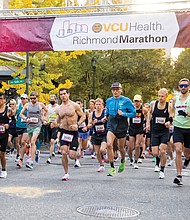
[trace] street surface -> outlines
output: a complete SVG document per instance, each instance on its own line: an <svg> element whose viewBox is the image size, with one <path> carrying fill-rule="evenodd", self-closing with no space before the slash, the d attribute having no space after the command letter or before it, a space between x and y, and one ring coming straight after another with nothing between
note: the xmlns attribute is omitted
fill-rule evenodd
<svg viewBox="0 0 190 220"><path fill-rule="evenodd" d="M96 172L99 166L96 159L91 159L90 155L85 155L81 160L81 168L73 168L74 161L69 161L69 167L70 181L61 181L61 178L64 174L60 156L59 154L52 158L52 164L45 164L48 157L48 151L43 151L40 156L40 163L35 165L34 169L31 171L24 167L18 170L14 158L7 157L7 165L8 175L7 179L0 179L0 219L7 220L13 220L50 219L55 220L60 219L75 220L112 219L105 217L101 218L82 214L77 211L77 207L82 207L87 205L94 206L106 206L124 207L136 210L140 213L137 217L126 218L128 219L151 220L185 220L190 219L190 210L189 206L190 190L190 170L185 170L183 180L184 185L182 187L172 184L176 173L174 165L171 167L166 167L165 175L165 179L158 179L159 173L154 173L154 164L151 157L144 159L142 164L139 164L139 169L135 170L133 167L129 166L129 159L126 163L126 168L124 172L111 177L106 176L109 167L106 163L106 172L102 173ZM119 162L116 162L116 168L118 168ZM117 220L122 218L113 218Z"/></svg>

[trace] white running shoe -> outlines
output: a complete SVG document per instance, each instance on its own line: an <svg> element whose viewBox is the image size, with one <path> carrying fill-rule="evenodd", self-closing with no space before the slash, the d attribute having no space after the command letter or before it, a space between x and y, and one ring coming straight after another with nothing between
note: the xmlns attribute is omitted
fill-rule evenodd
<svg viewBox="0 0 190 220"><path fill-rule="evenodd" d="M51 158L48 158L48 161L47 159L46 163L51 164Z"/></svg>
<svg viewBox="0 0 190 220"><path fill-rule="evenodd" d="M138 163L142 163L142 159L140 158L138 158Z"/></svg>
<svg viewBox="0 0 190 220"><path fill-rule="evenodd" d="M0 176L0 178L6 178L7 176L7 171L1 171Z"/></svg>
<svg viewBox="0 0 190 220"><path fill-rule="evenodd" d="M96 171L99 172L104 172L105 171L105 167L104 166L100 166L98 170Z"/></svg>
<svg viewBox="0 0 190 220"><path fill-rule="evenodd" d="M62 181L66 181L69 180L69 174L68 173L66 174L62 177Z"/></svg>
<svg viewBox="0 0 190 220"><path fill-rule="evenodd" d="M135 162L134 164L134 169L138 169L139 168L137 164Z"/></svg>
<svg viewBox="0 0 190 220"><path fill-rule="evenodd" d="M91 159L96 159L96 157L94 153L92 154L91 155Z"/></svg>
<svg viewBox="0 0 190 220"><path fill-rule="evenodd" d="M168 165L168 166L172 166L173 162L173 160L169 160Z"/></svg>
<svg viewBox="0 0 190 220"><path fill-rule="evenodd" d="M15 162L18 162L20 160L20 156L16 156L15 158Z"/></svg>
<svg viewBox="0 0 190 220"><path fill-rule="evenodd" d="M164 179L165 177L165 176L164 172L160 171L159 174L159 179Z"/></svg>
<svg viewBox="0 0 190 220"><path fill-rule="evenodd" d="M154 172L160 172L160 168L156 165L154 169Z"/></svg>
<svg viewBox="0 0 190 220"><path fill-rule="evenodd" d="M77 158L74 166L76 168L77 168L81 167L81 165L78 159Z"/></svg>

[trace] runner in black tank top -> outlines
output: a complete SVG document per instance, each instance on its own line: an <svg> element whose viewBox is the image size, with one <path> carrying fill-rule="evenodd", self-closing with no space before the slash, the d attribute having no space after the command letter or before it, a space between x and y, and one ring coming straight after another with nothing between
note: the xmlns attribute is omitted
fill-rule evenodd
<svg viewBox="0 0 190 220"><path fill-rule="evenodd" d="M93 130L92 139L92 143L95 149L98 161L100 165L100 166L97 171L97 172L101 172L105 171L105 168L103 164L103 157L106 153L106 149L107 145L106 141L107 129L107 122L105 119L105 111L103 103L103 100L99 98L98 97L95 101L95 111L92 113L91 114L89 118L89 125L91 125Z"/></svg>
<svg viewBox="0 0 190 220"><path fill-rule="evenodd" d="M136 117L132 118L130 118L129 133L129 141L130 143L128 147L128 153L130 160L130 165L133 165L133 161L132 154L133 150L135 150L135 158L134 169L138 169L138 165L137 164L140 154L140 148L142 140L144 133L144 126L143 128L144 122L144 115L147 115L148 111L146 108L142 107L142 99L141 95L135 95L133 101L134 101L134 105L136 109Z"/></svg>
<svg viewBox="0 0 190 220"><path fill-rule="evenodd" d="M150 124L150 117L151 119L151 142L152 152L153 156L156 156L156 161L155 172L159 172L160 170L159 177L161 179L165 179L164 170L166 162L166 153L167 143L169 139L169 130L172 113L171 109L172 107L166 101L166 100L168 93L167 89L163 88L158 91L158 96L159 100L151 102L150 113L149 121L147 121L147 125L149 128ZM159 164L161 161L161 168L159 168Z"/></svg>
<svg viewBox="0 0 190 220"><path fill-rule="evenodd" d="M1 92L0 93L0 153L1 161L2 171L0 173L0 178L5 178L7 177L6 164L6 158L5 160L6 153L6 149L8 141L8 139L9 117L11 116L12 112L12 110L8 108L5 104L6 103L5 94Z"/></svg>

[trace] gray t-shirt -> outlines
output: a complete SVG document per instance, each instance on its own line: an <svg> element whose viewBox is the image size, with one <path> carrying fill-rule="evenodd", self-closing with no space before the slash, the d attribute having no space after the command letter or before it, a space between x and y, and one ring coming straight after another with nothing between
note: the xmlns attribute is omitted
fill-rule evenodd
<svg viewBox="0 0 190 220"><path fill-rule="evenodd" d="M27 126L28 128L32 128L41 127L42 125L42 109L41 111L40 106L38 102L34 105L33 106L30 102L28 105L27 117L30 118L31 122L29 122Z"/></svg>

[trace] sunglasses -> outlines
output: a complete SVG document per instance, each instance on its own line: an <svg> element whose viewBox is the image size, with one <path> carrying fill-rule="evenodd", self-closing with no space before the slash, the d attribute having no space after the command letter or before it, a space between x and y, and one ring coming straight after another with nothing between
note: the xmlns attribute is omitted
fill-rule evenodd
<svg viewBox="0 0 190 220"><path fill-rule="evenodd" d="M5 98L0 98L0 100L3 100Z"/></svg>
<svg viewBox="0 0 190 220"><path fill-rule="evenodd" d="M140 100L134 100L134 102L140 102Z"/></svg>
<svg viewBox="0 0 190 220"><path fill-rule="evenodd" d="M21 98L21 100L25 100L27 98Z"/></svg>
<svg viewBox="0 0 190 220"><path fill-rule="evenodd" d="M30 96L31 101L32 100L36 100L36 97L31 98Z"/></svg>
<svg viewBox="0 0 190 220"><path fill-rule="evenodd" d="M182 88L186 88L190 85L188 84L180 84L179 87Z"/></svg>

